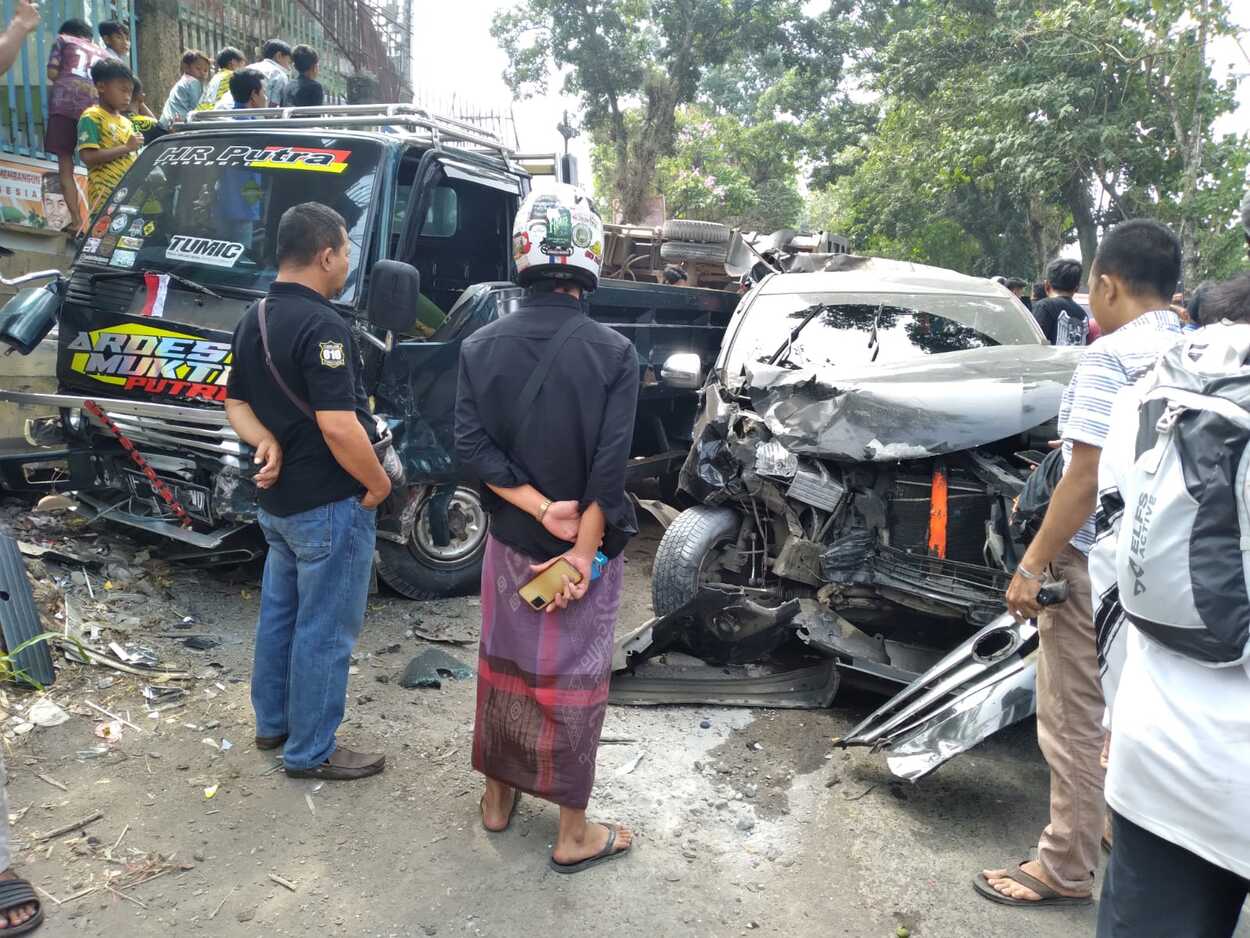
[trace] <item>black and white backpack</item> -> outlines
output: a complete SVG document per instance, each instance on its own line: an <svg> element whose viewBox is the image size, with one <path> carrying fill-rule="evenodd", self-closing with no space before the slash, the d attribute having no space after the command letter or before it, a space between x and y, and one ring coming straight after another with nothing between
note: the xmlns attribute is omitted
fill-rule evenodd
<svg viewBox="0 0 1250 938"><path fill-rule="evenodd" d="M1129 620L1148 637L1174 651L1213 667L1238 665L1250 658L1250 496L1250 325L1225 322L1192 333L1162 356L1146 380L1139 406L1135 459L1122 487L1124 510L1117 547L1116 567L1120 601Z"/></svg>

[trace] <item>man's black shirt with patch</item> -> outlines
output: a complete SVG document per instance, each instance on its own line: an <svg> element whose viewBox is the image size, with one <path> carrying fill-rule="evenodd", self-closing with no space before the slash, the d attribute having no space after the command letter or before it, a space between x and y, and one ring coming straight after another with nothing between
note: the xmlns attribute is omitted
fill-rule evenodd
<svg viewBox="0 0 1250 938"><path fill-rule="evenodd" d="M227 397L248 403L262 424L274 435L282 449L283 459L279 478L272 488L260 491L259 505L271 514L284 517L364 493L364 487L340 466L327 446L319 426L289 399L268 371L261 339L257 309L254 305L235 328L232 344L232 363ZM311 289L298 284L274 282L269 289L266 308L269 344L275 367L293 393L317 411L355 411L366 431L372 434L372 421L359 358L347 321L327 300Z"/></svg>

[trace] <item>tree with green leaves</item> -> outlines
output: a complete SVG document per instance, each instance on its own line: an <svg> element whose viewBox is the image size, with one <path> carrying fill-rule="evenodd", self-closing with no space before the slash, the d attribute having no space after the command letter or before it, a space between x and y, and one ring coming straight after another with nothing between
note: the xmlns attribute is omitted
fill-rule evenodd
<svg viewBox="0 0 1250 938"><path fill-rule="evenodd" d="M815 70L814 50L827 51L837 33L835 17L806 17L801 0L523 0L516 8L496 15L491 31L510 60L505 79L517 96L546 92L552 68L564 72L564 91L581 97L585 123L611 157L611 167L599 175L608 181L623 219L638 220L655 185L661 161L672 154L677 140L679 108L697 101L703 79L714 70L773 57L780 68ZM820 88L840 79L840 55L826 60ZM743 98L759 98L748 87ZM774 74L765 67L759 74Z"/></svg>

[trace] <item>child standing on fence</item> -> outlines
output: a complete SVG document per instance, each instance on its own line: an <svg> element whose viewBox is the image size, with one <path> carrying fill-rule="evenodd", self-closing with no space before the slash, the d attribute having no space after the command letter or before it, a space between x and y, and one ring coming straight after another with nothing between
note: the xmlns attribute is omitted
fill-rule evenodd
<svg viewBox="0 0 1250 938"><path fill-rule="evenodd" d="M47 61L47 76L50 83L49 114L43 148L56 156L62 191L71 194L77 191L74 179L74 155L77 138L77 125L82 113L96 102L96 89L91 77L91 67L106 57L105 50L92 42L91 27L82 19L69 19L61 25ZM77 232L84 225L78 200L71 197L68 201L71 219L64 231Z"/></svg>
<svg viewBox="0 0 1250 938"><path fill-rule="evenodd" d="M135 80L128 66L112 60L104 60L96 63L91 70L100 103L86 108L79 121L77 138L80 158L88 168L88 189L91 212L98 212L136 158L135 153L143 146L143 138L137 133L129 118L123 112L130 106Z"/></svg>
<svg viewBox="0 0 1250 938"><path fill-rule="evenodd" d="M209 81L197 109L203 110L232 108L233 104L229 88L231 78L235 71L244 67L246 60L240 50L232 47L224 47L217 54L215 59L218 70Z"/></svg>
<svg viewBox="0 0 1250 938"><path fill-rule="evenodd" d="M181 60L181 76L171 89L164 105L159 119L162 126L167 129L172 129L175 123L185 121L189 113L198 107L204 94L205 85L211 66L209 59L204 53L198 50L188 50L183 53Z"/></svg>
<svg viewBox="0 0 1250 938"><path fill-rule="evenodd" d="M115 60L129 66L129 53L131 44L130 31L126 25L116 21L106 21L99 24L98 30L106 55Z"/></svg>

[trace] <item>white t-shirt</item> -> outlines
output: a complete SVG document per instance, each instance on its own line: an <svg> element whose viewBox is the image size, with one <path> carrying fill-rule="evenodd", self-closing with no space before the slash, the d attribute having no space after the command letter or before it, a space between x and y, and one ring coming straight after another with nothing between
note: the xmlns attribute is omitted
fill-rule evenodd
<svg viewBox="0 0 1250 938"><path fill-rule="evenodd" d="M1114 704L1110 760L1105 789L1107 801L1116 812L1141 827L1221 867L1250 880L1250 666L1211 668L1174 652L1149 639L1130 624L1125 626L1125 661Z"/></svg>

